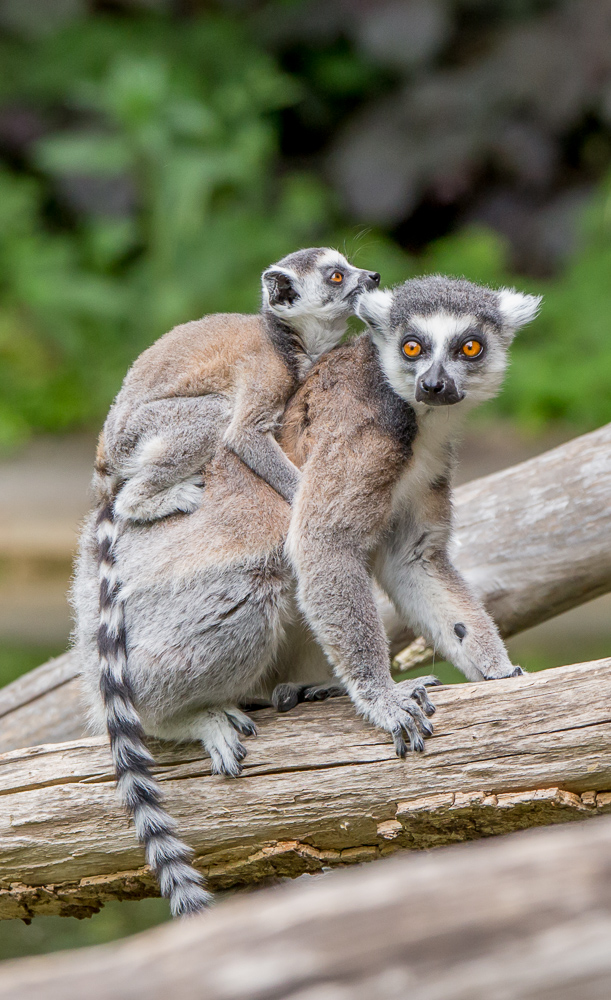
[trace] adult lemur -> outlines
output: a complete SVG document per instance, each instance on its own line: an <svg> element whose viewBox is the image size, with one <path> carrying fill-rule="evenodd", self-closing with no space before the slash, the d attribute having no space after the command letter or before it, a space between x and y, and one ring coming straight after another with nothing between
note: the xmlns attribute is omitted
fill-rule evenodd
<svg viewBox="0 0 611 1000"><path fill-rule="evenodd" d="M192 512L202 500L202 470L221 440L286 499L292 501L299 479L299 471L279 446L274 436L286 403L316 359L341 341L358 292L378 286L380 274L355 268L339 252L326 248L311 248L293 253L267 269L262 275L263 303L260 315L217 314L176 327L140 355L128 373L104 424L97 455L96 500L112 502L112 515L137 521L151 521L178 512Z"/></svg>
<svg viewBox="0 0 611 1000"><path fill-rule="evenodd" d="M109 646L100 666L96 638L100 619L95 516L84 531L74 591L78 646L95 721L109 730L121 795L133 815L137 832L174 914L187 914L206 905L208 898L198 873L189 865L189 849L175 837L173 824L161 805L143 733L181 740L201 740L211 757L213 771L237 775L246 752L238 734L251 735L255 728L238 706L254 698L270 696L279 683L283 692L340 679L361 715L391 734L398 754L423 747L422 736L433 731L426 717L432 710L421 679L395 685L390 674L386 637L373 593L373 577L382 585L404 617L472 680L502 677L521 672L511 664L494 624L450 562L452 443L464 411L497 392L505 368L507 349L516 330L535 316L539 300L511 291L497 291L438 277L407 282L393 291L364 293L356 308L372 332L320 360L288 406L280 442L303 472L293 508L225 448L221 447L207 468L205 502L187 518L175 516L150 526L128 525L115 546L119 575L102 628Z"/></svg>

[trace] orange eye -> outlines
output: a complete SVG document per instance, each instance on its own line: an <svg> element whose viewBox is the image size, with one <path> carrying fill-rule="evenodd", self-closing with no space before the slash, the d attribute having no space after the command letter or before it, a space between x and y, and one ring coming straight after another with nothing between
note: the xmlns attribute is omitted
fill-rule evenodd
<svg viewBox="0 0 611 1000"><path fill-rule="evenodd" d="M422 351L422 347L420 343L414 340L410 340L403 344L402 350L407 357L411 358L415 358L419 356Z"/></svg>
<svg viewBox="0 0 611 1000"><path fill-rule="evenodd" d="M338 284L342 282L345 276L339 271L335 271L331 276L330 281Z"/></svg>
<svg viewBox="0 0 611 1000"><path fill-rule="evenodd" d="M462 345L461 350L464 355L469 358L474 358L481 354L483 350L483 345L478 340L469 340Z"/></svg>

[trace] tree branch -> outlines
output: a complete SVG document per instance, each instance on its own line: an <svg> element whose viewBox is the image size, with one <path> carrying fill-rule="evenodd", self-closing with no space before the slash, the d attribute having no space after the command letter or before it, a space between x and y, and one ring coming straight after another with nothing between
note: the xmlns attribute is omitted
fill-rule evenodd
<svg viewBox="0 0 611 1000"><path fill-rule="evenodd" d="M611 810L611 659L502 681L446 687L436 692L435 738L428 740L425 754L396 759L389 738L357 718L348 699L301 707L287 715L259 712L260 736L250 741L244 777L235 781L211 775L209 762L197 745L156 749L157 768L168 806L214 888L243 885L278 875L287 876L378 858L402 848L423 848L592 815ZM0 917L29 917L39 912L86 916L110 898L137 898L158 893L132 831L117 801L109 752L103 739L90 739L13 751L0 758Z"/></svg>
<svg viewBox="0 0 611 1000"><path fill-rule="evenodd" d="M105 946L4 964L0 1000L141 1000L166 1000L168 994L177 1000L284 1000L341 998L345 1000L434 1000L490 1000L498 997L535 1000L599 1000L608 996L611 977L611 818L590 824L530 832L479 845L469 845L391 861L229 901L210 913Z"/></svg>
<svg viewBox="0 0 611 1000"><path fill-rule="evenodd" d="M487 605L505 636L516 633L611 589L611 424L522 464L458 488L456 495L458 563ZM79 701L76 658L70 652L0 690L0 752L35 743L74 739L85 732ZM415 638L385 601L385 619L394 654Z"/></svg>

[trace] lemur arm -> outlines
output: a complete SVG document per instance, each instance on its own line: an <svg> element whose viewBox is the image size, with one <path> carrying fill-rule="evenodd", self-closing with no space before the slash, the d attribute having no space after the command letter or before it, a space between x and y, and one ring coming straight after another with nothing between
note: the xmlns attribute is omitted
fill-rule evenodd
<svg viewBox="0 0 611 1000"><path fill-rule="evenodd" d="M379 551L375 567L376 578L393 602L399 613L413 629L422 633L441 657L454 664L469 680L478 681L511 676L522 673L521 668L512 664L495 624L447 555L448 530L436 523L415 522L411 519L399 523L385 539Z"/></svg>
<svg viewBox="0 0 611 1000"><path fill-rule="evenodd" d="M406 749L402 733L406 733L413 749L423 749L421 734L428 735L432 730L421 709L432 712L423 690L427 679L397 685L392 681L386 634L376 603L369 566L370 552L375 540L372 527L378 532L384 524L384 511L390 506L390 487L380 481L380 454L370 447L352 447L339 439L314 450L304 468L302 482L295 501L287 541L287 551L297 577L297 598L306 620L359 711L374 724L392 734L397 752L402 756Z"/></svg>
<svg viewBox="0 0 611 1000"><path fill-rule="evenodd" d="M224 436L224 444L235 454L257 475L261 478L286 500L292 504L301 476L300 471L286 455L272 434L280 422L287 398L285 385L261 384L251 378L247 383L245 379L237 392L232 418Z"/></svg>

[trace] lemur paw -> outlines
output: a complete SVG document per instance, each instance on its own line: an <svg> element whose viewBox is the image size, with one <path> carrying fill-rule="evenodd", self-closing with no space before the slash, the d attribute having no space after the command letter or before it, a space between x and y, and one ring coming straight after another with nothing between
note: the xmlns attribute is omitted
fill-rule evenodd
<svg viewBox="0 0 611 1000"><path fill-rule="evenodd" d="M397 755L404 758L408 750L419 752L424 750L424 738L433 734L433 727L426 717L432 715L435 710L426 693L426 687L440 683L433 676L396 683L392 688L386 688L362 707L367 718L374 724L391 734Z"/></svg>
<svg viewBox="0 0 611 1000"><path fill-rule="evenodd" d="M200 476L194 476L170 487L152 494L144 490L141 483L136 480L129 480L117 495L114 507L116 514L128 520L140 522L151 522L176 513L191 513L200 507L204 485Z"/></svg>
<svg viewBox="0 0 611 1000"><path fill-rule="evenodd" d="M231 724L237 732L243 736L256 736L258 732L256 725L244 712L237 708L232 708L224 710Z"/></svg>
<svg viewBox="0 0 611 1000"><path fill-rule="evenodd" d="M230 777L238 777L242 772L242 763L248 752L237 735L256 735L256 728L250 719L237 708L231 707L226 710L218 709L209 710L203 713L198 727L199 737L211 759L211 769L213 774L220 774Z"/></svg>
<svg viewBox="0 0 611 1000"><path fill-rule="evenodd" d="M337 683L328 682L314 685L301 685L294 683L288 683L280 684L275 687L271 697L274 708L279 712L285 712L294 708L298 703L306 701L316 701L347 694L344 687Z"/></svg>
<svg viewBox="0 0 611 1000"><path fill-rule="evenodd" d="M484 676L484 680L488 680L523 676L526 672L518 665L514 665L510 663L510 664L499 667L494 667Z"/></svg>

